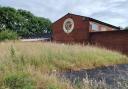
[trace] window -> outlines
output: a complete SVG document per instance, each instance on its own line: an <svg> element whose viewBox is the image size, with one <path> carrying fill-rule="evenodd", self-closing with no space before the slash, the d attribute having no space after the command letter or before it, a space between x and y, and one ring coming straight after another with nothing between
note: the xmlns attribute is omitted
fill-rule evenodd
<svg viewBox="0 0 128 89"><path fill-rule="evenodd" d="M98 29L98 25L94 23L89 24L91 25L91 29L95 31L96 31L100 30Z"/></svg>

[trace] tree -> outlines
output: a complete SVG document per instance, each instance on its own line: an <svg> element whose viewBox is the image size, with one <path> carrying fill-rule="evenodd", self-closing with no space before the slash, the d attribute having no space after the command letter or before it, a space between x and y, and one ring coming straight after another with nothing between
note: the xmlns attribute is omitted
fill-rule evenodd
<svg viewBox="0 0 128 89"><path fill-rule="evenodd" d="M51 33L51 24L52 24L50 20L42 17L38 17L34 16L31 12L24 10L21 9L17 10L13 8L9 7L0 7L0 31L7 29L10 29L12 31L17 32L18 35L22 37L36 37L34 36L38 37L43 36L45 34Z"/></svg>

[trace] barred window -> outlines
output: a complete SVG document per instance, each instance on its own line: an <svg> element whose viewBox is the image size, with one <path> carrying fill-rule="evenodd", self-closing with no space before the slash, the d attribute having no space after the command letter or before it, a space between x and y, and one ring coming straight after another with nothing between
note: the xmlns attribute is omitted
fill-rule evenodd
<svg viewBox="0 0 128 89"><path fill-rule="evenodd" d="M95 31L99 31L98 25L94 23L89 24L91 25L91 29Z"/></svg>

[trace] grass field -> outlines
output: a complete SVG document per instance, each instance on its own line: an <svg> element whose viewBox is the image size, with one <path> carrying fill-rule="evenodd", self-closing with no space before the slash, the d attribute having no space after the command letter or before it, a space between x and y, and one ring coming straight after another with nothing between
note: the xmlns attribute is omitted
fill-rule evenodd
<svg viewBox="0 0 128 89"><path fill-rule="evenodd" d="M128 64L128 57L117 52L112 51L91 46L85 46L76 44L74 45L68 45L53 43L46 43L36 42L38 43L30 42L21 42L15 41L17 42L1 42L0 45L0 89L77 89L77 87L72 85L71 85L69 81L65 79L60 79L56 76L50 73L65 71L70 70L76 70L99 67L112 65L117 64ZM86 89L92 89L88 86L87 87L86 85Z"/></svg>

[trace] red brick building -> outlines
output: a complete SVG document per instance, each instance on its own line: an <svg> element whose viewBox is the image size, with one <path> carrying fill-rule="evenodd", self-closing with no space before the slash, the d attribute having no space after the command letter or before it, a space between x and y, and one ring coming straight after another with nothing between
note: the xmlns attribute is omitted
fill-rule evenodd
<svg viewBox="0 0 128 89"><path fill-rule="evenodd" d="M76 15L68 13L68 14L63 17L55 22L55 24L54 22L52 26L53 32L53 40L59 42L84 42L88 41L89 32L107 31L117 30L121 29L117 27L103 22L96 20L95 19L83 16Z"/></svg>
<svg viewBox="0 0 128 89"><path fill-rule="evenodd" d="M120 28L107 23L105 23L101 21L88 17L77 15L72 14L68 13L68 14L58 20L52 24L53 36L53 41L65 43L82 43L87 44L85 43L95 44L106 47L106 48L115 49L123 52L127 52L128 54L128 31L121 31Z"/></svg>

